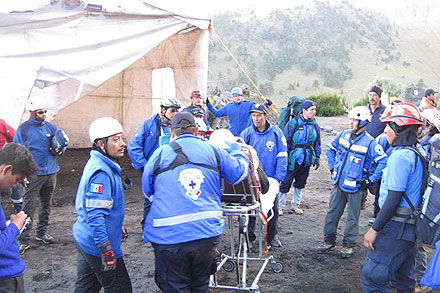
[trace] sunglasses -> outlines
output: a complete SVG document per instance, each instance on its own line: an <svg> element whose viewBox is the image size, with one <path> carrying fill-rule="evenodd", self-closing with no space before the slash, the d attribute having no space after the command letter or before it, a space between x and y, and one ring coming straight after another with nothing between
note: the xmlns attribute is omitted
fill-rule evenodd
<svg viewBox="0 0 440 293"><path fill-rule="evenodd" d="M168 111L172 113L174 113L178 112L178 109L172 108L171 107Z"/></svg>
<svg viewBox="0 0 440 293"><path fill-rule="evenodd" d="M47 110L42 110L38 111L34 111L38 114L41 115L47 113Z"/></svg>

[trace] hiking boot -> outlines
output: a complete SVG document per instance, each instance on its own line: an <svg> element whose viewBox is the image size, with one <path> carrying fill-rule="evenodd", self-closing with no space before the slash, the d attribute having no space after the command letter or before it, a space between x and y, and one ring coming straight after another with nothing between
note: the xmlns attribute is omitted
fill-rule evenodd
<svg viewBox="0 0 440 293"><path fill-rule="evenodd" d="M291 210L296 214L301 215L305 212L298 206L294 205L291 207Z"/></svg>
<svg viewBox="0 0 440 293"><path fill-rule="evenodd" d="M37 234L36 239L38 241L44 242L42 243L46 244L50 244L53 243L54 239L53 237L46 233L42 236L38 236Z"/></svg>
<svg viewBox="0 0 440 293"><path fill-rule="evenodd" d="M353 254L353 248L344 247L340 250L340 254L341 258L350 258Z"/></svg>
<svg viewBox="0 0 440 293"><path fill-rule="evenodd" d="M334 243L328 243L324 242L322 245L317 248L317 252L318 254L322 254L327 253L336 249L336 247Z"/></svg>
<svg viewBox="0 0 440 293"><path fill-rule="evenodd" d="M282 247L282 245L280 241L276 238L275 238L271 240L270 243L271 247L278 248Z"/></svg>
<svg viewBox="0 0 440 293"><path fill-rule="evenodd" d="M22 256L23 255L25 251L31 247L30 244L26 243L20 243L19 248L19 252Z"/></svg>
<svg viewBox="0 0 440 293"><path fill-rule="evenodd" d="M415 292L418 293L423 293L430 292L434 289L432 288L427 286L423 286L419 285L415 287Z"/></svg>

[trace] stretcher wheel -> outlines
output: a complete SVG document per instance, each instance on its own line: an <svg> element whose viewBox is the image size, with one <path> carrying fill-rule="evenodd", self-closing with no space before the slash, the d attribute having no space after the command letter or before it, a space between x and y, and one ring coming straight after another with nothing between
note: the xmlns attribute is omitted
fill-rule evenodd
<svg viewBox="0 0 440 293"><path fill-rule="evenodd" d="M235 263L229 260L225 262L223 266L223 268L226 272L230 272L234 271L235 267Z"/></svg>
<svg viewBox="0 0 440 293"><path fill-rule="evenodd" d="M272 271L276 273L281 273L283 270L283 264L279 262L274 262L276 263L271 264Z"/></svg>

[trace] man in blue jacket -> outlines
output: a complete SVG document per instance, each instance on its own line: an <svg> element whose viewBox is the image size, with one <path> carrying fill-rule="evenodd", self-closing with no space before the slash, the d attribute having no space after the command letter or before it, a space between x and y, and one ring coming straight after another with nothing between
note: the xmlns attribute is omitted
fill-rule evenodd
<svg viewBox="0 0 440 293"><path fill-rule="evenodd" d="M320 129L315 119L316 113L316 107L312 100L305 100L301 105L301 107L298 118L291 119L284 129L284 133L288 147L288 169L287 174L280 187L280 191L279 195L280 199L280 214L282 212L287 200L287 195L293 182L293 198L291 206L291 210L297 214L304 214L300 206L302 189L304 189L309 175L310 167L314 166L316 171L318 169L321 151Z"/></svg>
<svg viewBox="0 0 440 293"><path fill-rule="evenodd" d="M132 292L131 282L125 265L121 248L122 228L124 217L124 198L121 174L121 169L116 159L123 157L125 146L123 138L123 130L121 124L113 118L103 117L92 122L89 131L90 140L93 144L89 159L84 168L78 189L75 204L77 219L73 227L73 235L78 252L78 259L77 278L74 292L99 292L102 286L105 292Z"/></svg>
<svg viewBox="0 0 440 293"><path fill-rule="evenodd" d="M268 120L267 108L262 104L255 104L252 110L250 110L253 125L243 130L240 136L244 139L245 143L253 147L256 151L259 159L267 176L276 179L280 184L283 180L287 171L287 145L286 140L281 129L276 126L271 125ZM278 219L279 215L278 208L278 195L276 195L273 210L273 216L268 224L267 235L267 242L273 247L282 247L281 243L276 236L278 228ZM255 218L250 218L249 229L249 239L252 243L256 238L253 232L255 225Z"/></svg>
<svg viewBox="0 0 440 293"><path fill-rule="evenodd" d="M381 102L382 89L377 86L373 86L368 94L369 102L367 106L370 111L371 115L371 121L365 128L366 132L367 132L374 138L382 134L385 128L385 124L380 121L380 118L386 108Z"/></svg>
<svg viewBox="0 0 440 293"><path fill-rule="evenodd" d="M359 233L359 219L360 211L363 199L367 196L367 188L377 182L382 175L382 171L386 165L387 157L382 148L368 133L366 133L364 128L369 122L371 118L369 109L363 106L354 107L348 114L349 122L349 129L343 131L333 140L328 144L326 153L328 160L328 166L332 173L331 179L333 187L330 196L329 207L325 218L324 233L324 242L318 249L318 253L326 253L335 249L335 246L338 224L348 202L348 207L345 231L340 256L343 258L348 258L352 256L354 247ZM371 175L367 172L373 162L377 163L377 167Z"/></svg>
<svg viewBox="0 0 440 293"><path fill-rule="evenodd" d="M169 142L171 135L170 131L171 120L181 107L180 101L176 98L165 98L161 100L161 108L160 113L154 115L143 123L137 130L134 135L130 140L127 147L127 151L132 163L133 167L138 170L142 170L154 151L160 146Z"/></svg>
<svg viewBox="0 0 440 293"><path fill-rule="evenodd" d="M209 110L214 116L219 117L227 116L229 125L229 129L233 134L235 136L239 136L242 131L247 127L251 126L251 117L249 111L253 108L255 103L251 101L242 101L243 96L242 89L238 87L234 87L231 92L233 102L229 103L220 109L218 110L211 104L208 98L206 100L207 106Z"/></svg>
<svg viewBox="0 0 440 293"><path fill-rule="evenodd" d="M423 171L423 161L414 150L417 140L418 128L423 125L422 118L416 106L408 103L401 103L394 106L390 115L382 118L382 122L386 123L386 130L388 142L393 146L393 151L388 160L381 183L379 202L380 210L373 225L365 235L363 243L368 250L361 272L361 284L366 292L391 292L391 286L397 289L397 292L414 292L416 284L414 273L414 268L416 253L416 235L414 218L407 219L413 212L405 197L405 194L415 208L417 207L422 199Z"/></svg>
<svg viewBox="0 0 440 293"><path fill-rule="evenodd" d="M208 292L209 276L216 272L216 262L217 258L215 248L223 231L225 224L222 212L220 182L220 176L232 184L236 184L248 176L249 167L247 158L241 151L240 146L236 143L231 143L227 151L204 142L194 135L197 129L194 118L190 113L181 112L175 115L172 122L172 134L177 137L170 144L159 147L153 154L145 166L142 181L142 185L146 201L152 204L146 219L144 229L144 241L152 243L155 253L155 281L158 287L164 292Z"/></svg>
<svg viewBox="0 0 440 293"><path fill-rule="evenodd" d="M11 293L25 293L23 275L25 269L25 265L24 261L20 259L19 248L16 239L24 225L27 216L23 211L15 215L11 215L11 219L9 225L6 221L6 218L0 203L0 292ZM16 186L18 182L26 177L28 178L36 174L38 170L37 165L34 160L31 153L23 146L13 143L8 143L0 152L0 191L4 192Z"/></svg>
<svg viewBox="0 0 440 293"><path fill-rule="evenodd" d="M46 244L51 244L54 240L52 236L47 233L47 229L49 225L50 203L56 184L56 175L59 170L59 166L57 165L56 158L50 151L52 137L58 130L57 126L46 121L47 105L42 98L34 99L29 102L28 109L30 114L30 118L18 127L14 136L14 142L25 146L31 151L39 169L36 178L32 179L26 188L23 197L23 205L22 210L32 218L33 218L38 196L40 202L39 207L38 224L36 230L36 240ZM20 248L21 254L30 247L30 238L29 233L31 229L32 225L19 236ZM65 150L63 149L59 154Z"/></svg>

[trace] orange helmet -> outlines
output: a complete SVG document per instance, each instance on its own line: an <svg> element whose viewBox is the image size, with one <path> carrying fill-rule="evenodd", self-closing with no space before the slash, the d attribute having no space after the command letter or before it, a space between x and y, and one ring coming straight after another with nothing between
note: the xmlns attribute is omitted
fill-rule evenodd
<svg viewBox="0 0 440 293"><path fill-rule="evenodd" d="M403 102L387 108L382 115L380 119L382 123L387 123L394 122L397 126L418 125L423 125L423 121L420 113L416 106L410 103Z"/></svg>

